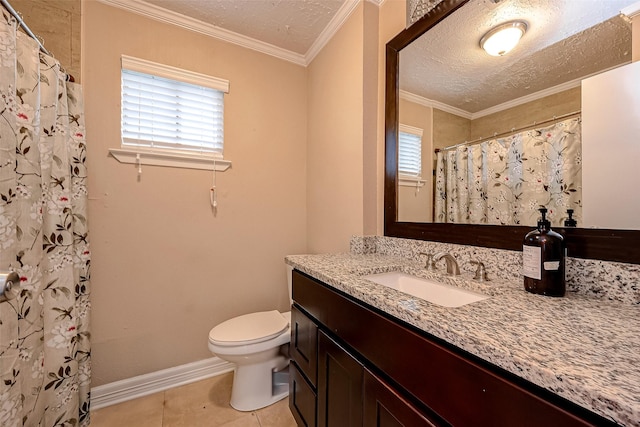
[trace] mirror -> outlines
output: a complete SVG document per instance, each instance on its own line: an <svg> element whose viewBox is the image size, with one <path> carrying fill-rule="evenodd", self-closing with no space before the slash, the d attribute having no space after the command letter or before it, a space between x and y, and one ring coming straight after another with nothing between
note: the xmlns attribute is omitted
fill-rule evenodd
<svg viewBox="0 0 640 427"><path fill-rule="evenodd" d="M401 126L421 128L432 146L426 148L427 160L423 159L423 170L431 171L433 167L432 144L452 145L502 131L497 126L496 116L503 113L508 119L507 129L522 127L580 109L580 78L630 62L630 24L616 14L601 17L580 31L568 32L564 21L582 12L573 10L571 17L556 13L552 1L539 3L549 4L546 9L530 13L525 17L532 20L536 13L543 12L550 16L553 31L545 35L544 47L527 53L524 48L532 48L533 36L525 43L527 36L533 34L535 25L531 24L521 43L512 53L515 61L506 61L507 57L492 58L501 61L502 66L487 72L480 70L481 62L490 60L479 47L479 38L491 27L508 19L501 11L513 2L509 0L444 0L421 19L387 43L385 203L385 235L517 250L521 248L522 238L532 226L463 225L427 223L432 219L433 204L426 209L427 213L422 219L417 208L410 212L401 206L404 188L409 190L409 197L425 196L426 204L433 200L433 179L428 172L420 188L413 182L407 183L397 170L397 136ZM617 260L640 260L640 252L637 245L640 233L630 230L615 230L615 225L606 225L607 229L560 229L563 234L572 236L568 240L569 256ZM605 31L615 35L616 46L607 43L597 56L599 61L590 61L588 69L571 70L565 66L577 62L572 56L556 49L570 46L573 53L582 51L575 48L578 38L585 35L600 40ZM546 96L558 98L563 102L522 114L522 99L533 93L550 94L548 87L566 89ZM483 122L478 131L449 138L441 138L440 131L461 130L455 119ZM534 67L547 55L556 59L554 66L541 71ZM614 247L612 237L625 244L634 241L630 254ZM430 116L409 109L410 102L431 110ZM464 55L459 43L471 43L475 55ZM453 126L437 122L438 118L454 116ZM416 58L426 49L429 61L420 61ZM445 58L444 54L455 52L455 59ZM453 35L448 28L463 29ZM425 106L416 101L426 100L432 104ZM465 67L473 70L471 74L464 74ZM423 67L422 71L404 71L408 70ZM598 24L600 29L586 30Z"/></svg>
<svg viewBox="0 0 640 427"><path fill-rule="evenodd" d="M582 173L599 174L582 168L580 145L581 80L631 62L631 24L618 13L633 0L540 1L533 4L510 0L473 0L400 51L399 100L400 143L415 130L422 131L422 168L409 169L409 175L401 174L407 167L400 163L398 188L398 220L409 222L444 222L482 224L502 224L535 226L539 215L534 206L547 205L553 226L562 226L569 208L580 226L586 226L582 213ZM479 45L482 35L503 22L524 21L526 31L516 48L502 57L489 56ZM545 139L532 137L531 131L542 129L550 136ZM610 228L629 228L624 224L611 222L604 225ZM525 159L508 163L504 155L519 156ZM442 150L437 164L434 150ZM455 151L442 149L463 145ZM501 171L499 179L489 176ZM515 150L515 139L522 145ZM477 175L474 182L466 176Z"/></svg>

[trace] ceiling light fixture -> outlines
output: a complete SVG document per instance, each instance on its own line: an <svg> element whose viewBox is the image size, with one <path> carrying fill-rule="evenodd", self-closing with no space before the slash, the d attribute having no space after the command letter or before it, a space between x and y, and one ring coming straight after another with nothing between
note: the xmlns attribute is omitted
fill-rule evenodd
<svg viewBox="0 0 640 427"><path fill-rule="evenodd" d="M480 41L480 45L489 55L496 56L503 56L514 48L525 33L527 29L527 23L523 21L510 21L493 28L482 37Z"/></svg>

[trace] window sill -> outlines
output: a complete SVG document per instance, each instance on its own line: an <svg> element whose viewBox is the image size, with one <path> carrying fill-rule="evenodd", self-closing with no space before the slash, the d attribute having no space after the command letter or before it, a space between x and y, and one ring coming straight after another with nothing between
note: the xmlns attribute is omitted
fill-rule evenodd
<svg viewBox="0 0 640 427"><path fill-rule="evenodd" d="M164 153L144 150L122 149L116 149L112 148L108 150L112 156L121 163L125 163L139 165L149 165L171 167L196 169L213 171L214 170L224 172L231 166L231 161L215 157L211 155L174 153Z"/></svg>
<svg viewBox="0 0 640 427"><path fill-rule="evenodd" d="M423 187L427 181L419 177L403 176L401 175L398 179L398 186L419 187Z"/></svg>

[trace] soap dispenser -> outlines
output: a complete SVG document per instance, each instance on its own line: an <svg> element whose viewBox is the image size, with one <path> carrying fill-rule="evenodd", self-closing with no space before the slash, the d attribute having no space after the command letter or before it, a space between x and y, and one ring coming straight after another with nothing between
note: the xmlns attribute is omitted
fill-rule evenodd
<svg viewBox="0 0 640 427"><path fill-rule="evenodd" d="M577 222L573 217L574 210L572 209L567 209L567 213L568 217L564 222L564 226L567 227L575 227L577 226Z"/></svg>
<svg viewBox="0 0 640 427"><path fill-rule="evenodd" d="M564 258L565 252L563 236L551 230L550 222L546 218L547 208L540 208L541 218L538 222L537 229L526 234L523 245L523 264L524 286L527 292L549 296L562 297L565 293L565 262Z"/></svg>

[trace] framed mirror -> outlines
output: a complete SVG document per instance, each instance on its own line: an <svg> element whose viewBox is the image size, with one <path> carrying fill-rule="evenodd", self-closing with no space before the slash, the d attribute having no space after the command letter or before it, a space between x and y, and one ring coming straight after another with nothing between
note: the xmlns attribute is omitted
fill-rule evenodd
<svg viewBox="0 0 640 427"><path fill-rule="evenodd" d="M612 58L604 59L603 51L594 55L603 60L589 69L572 72L561 66L539 70L532 68L540 60L540 53L528 56L513 51L521 56L516 63L520 68L520 78L512 64L484 75L477 62L481 53L477 31L484 32L479 21L494 26L512 18L499 13L509 0L444 0L414 24L403 31L386 45L386 161L385 161L385 235L514 250L521 250L524 235L536 226L530 220L514 222L519 225L434 223L434 178L431 175L433 169L433 151L428 151L422 161L423 171L422 181L408 179L398 171L398 136L404 137L417 129L442 146L483 139L482 134L509 134L495 124L500 123L497 112L509 107L500 114L511 115L507 130L535 128L535 122L542 124L547 118L540 115L572 118L580 110L580 79L630 62L630 24L617 16L613 20L590 17L597 20L588 25L604 25L606 27L595 32L595 37L604 37L604 31L627 31L622 35L609 36L620 43L619 48L605 42L604 51L612 53ZM608 228L571 228L553 226L566 237L569 257L640 263L640 230ZM547 103L537 112L522 113L522 102L518 105L513 99L531 101L531 93L549 94L548 87L556 88L552 96L563 100L565 105L551 107ZM549 9L544 13L557 15L554 34L545 34L547 46L572 46L571 37L580 32L568 33L561 20L569 18ZM402 192L408 189L414 196L419 193L426 195L427 215L401 209ZM415 117L423 117L406 109L407 102L423 98L435 103L431 105L432 115L422 127ZM443 133L438 128L458 131L468 125L473 116L480 117L475 135L468 132L452 139L442 138ZM459 124L454 116L453 125L436 122L438 117L458 114L467 124ZM552 53L558 62L575 62L568 53ZM466 48L460 45L463 40L478 58L463 53ZM540 26L527 21L533 35ZM443 56L443 52L454 52L458 56L452 59ZM450 33L449 28L467 31L458 35ZM417 57L421 54L429 59L425 61ZM464 67L472 68L471 75Z"/></svg>

